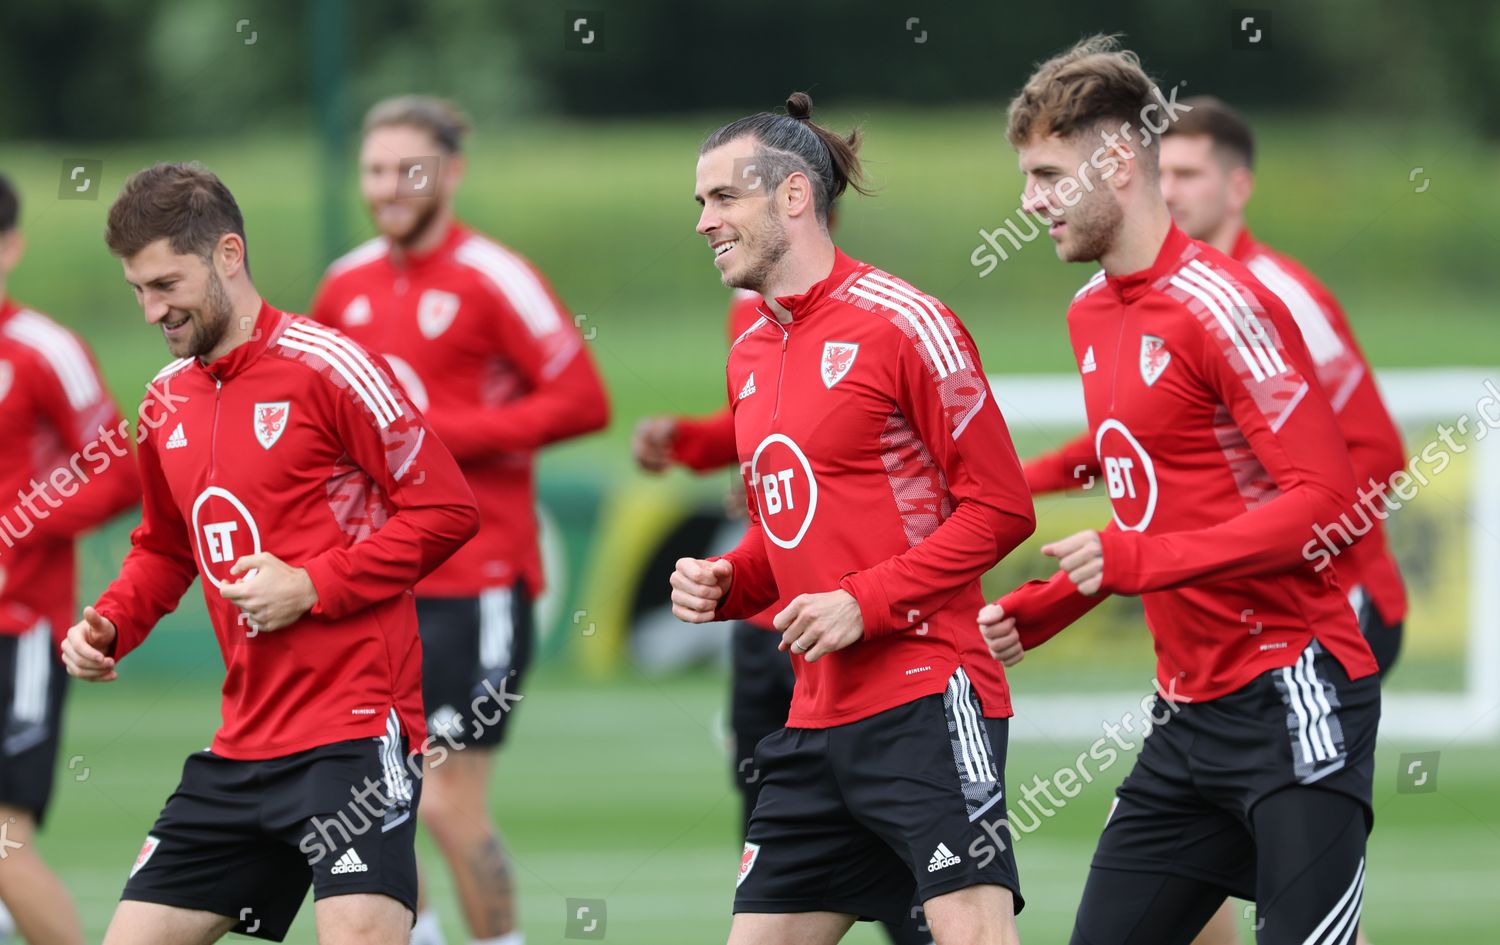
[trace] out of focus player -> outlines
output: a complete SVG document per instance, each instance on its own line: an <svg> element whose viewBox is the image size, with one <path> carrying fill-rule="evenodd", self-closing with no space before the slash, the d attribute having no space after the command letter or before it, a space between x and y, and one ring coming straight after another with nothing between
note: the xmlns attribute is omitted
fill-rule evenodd
<svg viewBox="0 0 1500 945"><path fill-rule="evenodd" d="M860 917L900 922L917 894L936 942L1015 942L1019 887L1008 832L985 828L1003 822L1002 788L1010 703L1003 673L975 629L980 576L1031 533L1035 524L1020 467L967 330L942 303L905 282L839 252L826 231L827 207L849 186L861 187L857 134L843 137L811 122L811 100L800 92L788 99L786 116L760 112L711 133L700 150L695 196L703 208L698 224L725 284L763 296L763 316L730 348L726 390L733 404L736 450L746 480L751 525L738 548L715 560L680 559L671 580L674 614L693 623L750 617L781 599L788 602L773 619L798 676L787 727L761 741L754 756L763 781L742 853L731 945L837 942Z"/></svg>
<svg viewBox="0 0 1500 945"><path fill-rule="evenodd" d="M0 518L0 768L0 898L9 909L21 936L34 945L73 945L84 941L79 919L66 889L44 862L34 840L52 793L67 679L56 650L75 613L75 537L98 526L140 499L139 483L126 426L101 379L90 351L71 331L9 297L6 286L24 251L17 190L0 174L0 441L5 447L0 466L0 496L9 508Z"/></svg>
<svg viewBox="0 0 1500 945"><path fill-rule="evenodd" d="M407 943L416 909L415 808L420 798L421 650L410 588L476 532L479 512L457 465L380 361L335 331L269 306L251 283L243 220L232 195L219 179L198 165L160 164L130 176L109 212L105 237L146 315L175 358L147 388L138 440L145 509L119 576L62 643L69 673L95 682L117 679L119 665L199 577L226 667L221 726L209 748L188 757L179 786L145 839L105 939L106 945L199 945L233 930L280 942L312 885L322 944Z"/></svg>
<svg viewBox="0 0 1500 945"><path fill-rule="evenodd" d="M512 866L488 807L494 754L506 734L510 711L492 725L479 725L468 708L489 687L517 694L534 649L533 601L543 586L533 476L537 449L605 427L609 413L605 389L575 322L537 269L514 251L458 222L453 202L466 168L462 148L468 122L451 102L412 95L377 103L366 116L360 160L361 191L380 235L332 264L312 306L312 317L385 356L439 438L452 450L480 503L481 533L415 589L423 649L423 693L429 731L462 748L429 769L419 814L450 866L470 933L479 945L519 945ZM419 943L441 941L435 915L423 912L415 937Z"/></svg>
<svg viewBox="0 0 1500 945"><path fill-rule="evenodd" d="M1071 940L1076 944L1188 943L1229 895L1256 900L1261 945L1346 943L1359 922L1380 696L1376 661L1331 570L1319 570L1301 551L1318 524L1335 520L1353 504L1354 480L1342 435L1297 326L1285 305L1244 266L1175 227L1159 187L1157 131L1170 108L1132 54L1107 37L1093 37L1040 66L1011 104L1008 133L1025 175L1024 209L1049 215L1059 258L1103 266L1074 297L1067 324L1081 369L1089 426L1115 518L1102 534L1088 530L1043 546L1060 564L1054 578L1025 585L980 612L981 627L997 657L1010 662L1063 628L1111 593L1142 594L1158 657L1156 724L1123 784L1093 861Z"/></svg>

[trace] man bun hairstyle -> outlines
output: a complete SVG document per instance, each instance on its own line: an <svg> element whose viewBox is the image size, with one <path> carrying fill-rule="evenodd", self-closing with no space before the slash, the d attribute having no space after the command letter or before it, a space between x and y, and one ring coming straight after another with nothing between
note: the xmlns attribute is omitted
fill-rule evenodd
<svg viewBox="0 0 1500 945"><path fill-rule="evenodd" d="M754 155L755 173L770 191L794 173L802 173L813 183L816 218L826 226L830 205L850 187L864 196L871 193L865 182L861 163L857 153L862 141L861 130L856 126L846 137L812 121L813 99L805 92L794 92L785 100L786 115L762 112L726 124L709 135L700 148L700 155L745 137L753 138L757 144Z"/></svg>

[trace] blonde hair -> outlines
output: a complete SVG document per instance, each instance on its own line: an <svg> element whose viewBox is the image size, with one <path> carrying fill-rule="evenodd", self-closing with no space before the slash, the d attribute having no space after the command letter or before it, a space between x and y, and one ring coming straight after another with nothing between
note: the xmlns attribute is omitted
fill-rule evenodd
<svg viewBox="0 0 1500 945"><path fill-rule="evenodd" d="M1085 38L1068 50L1041 64L1009 105L1007 137L1013 147L1020 148L1036 137L1060 136L1064 139L1105 126L1114 127L1139 121L1144 109L1153 102L1154 83L1144 70L1136 53L1122 48L1116 36L1101 34Z"/></svg>

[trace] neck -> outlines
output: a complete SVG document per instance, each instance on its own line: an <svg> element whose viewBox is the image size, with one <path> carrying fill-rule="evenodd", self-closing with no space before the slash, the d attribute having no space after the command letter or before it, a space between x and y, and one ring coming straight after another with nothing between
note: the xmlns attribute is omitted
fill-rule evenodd
<svg viewBox="0 0 1500 945"><path fill-rule="evenodd" d="M768 307L783 325L792 321L792 314L776 302L776 298L804 294L815 284L827 278L832 270L835 258L834 244L825 234L810 247L787 253L781 264L761 291Z"/></svg>
<svg viewBox="0 0 1500 945"><path fill-rule="evenodd" d="M1147 269L1154 263L1171 225L1171 217L1164 201L1158 197L1149 200L1135 212L1126 212L1118 238L1113 245L1099 260L1103 269L1111 276L1122 276Z"/></svg>
<svg viewBox="0 0 1500 945"><path fill-rule="evenodd" d="M262 300L249 279L237 280L237 284L227 287L231 302L230 326L220 344L201 360L205 364L210 364L226 355L254 337Z"/></svg>
<svg viewBox="0 0 1500 945"><path fill-rule="evenodd" d="M1244 228L1244 220L1243 215L1233 215L1226 218L1204 241L1226 255L1231 254L1233 248Z"/></svg>
<svg viewBox="0 0 1500 945"><path fill-rule="evenodd" d="M396 259L404 261L407 257L424 255L436 249L446 237L450 226L453 221L453 214L450 207L443 206L423 231L408 243L393 243L392 254Z"/></svg>

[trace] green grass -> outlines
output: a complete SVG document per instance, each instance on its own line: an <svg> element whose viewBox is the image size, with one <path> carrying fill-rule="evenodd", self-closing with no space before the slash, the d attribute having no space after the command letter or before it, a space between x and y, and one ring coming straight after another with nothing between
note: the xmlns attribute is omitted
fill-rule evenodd
<svg viewBox="0 0 1500 945"><path fill-rule="evenodd" d="M703 945L725 937L738 857L737 809L721 741L725 681L712 675L691 675L667 681L636 679L584 685L555 672L541 674L527 688L510 744L500 756L491 804L513 850L521 893L521 915L530 943L563 942L566 898L604 898L608 904L607 941L620 945ZM40 843L77 898L91 940L99 940L144 834L176 783L184 757L209 742L218 701L210 669L171 681L151 677L149 646L113 685L74 687L55 809ZM1496 854L1500 823L1493 800L1500 787L1500 758L1490 749L1449 746L1442 751L1436 793L1399 795L1395 789L1396 753L1440 746L1383 746L1379 759L1365 924L1376 943L1441 942L1445 945L1489 945L1494 941L1493 892L1500 877ZM1025 942L1064 941L1112 790L1128 769L1124 758L1016 847L1028 905L1019 922ZM1012 790L1071 763L1083 744L1012 743L1007 777ZM450 882L425 838L420 851L450 942L465 942ZM312 906L308 900L288 941L312 943ZM861 926L850 942L881 942L874 930Z"/></svg>

